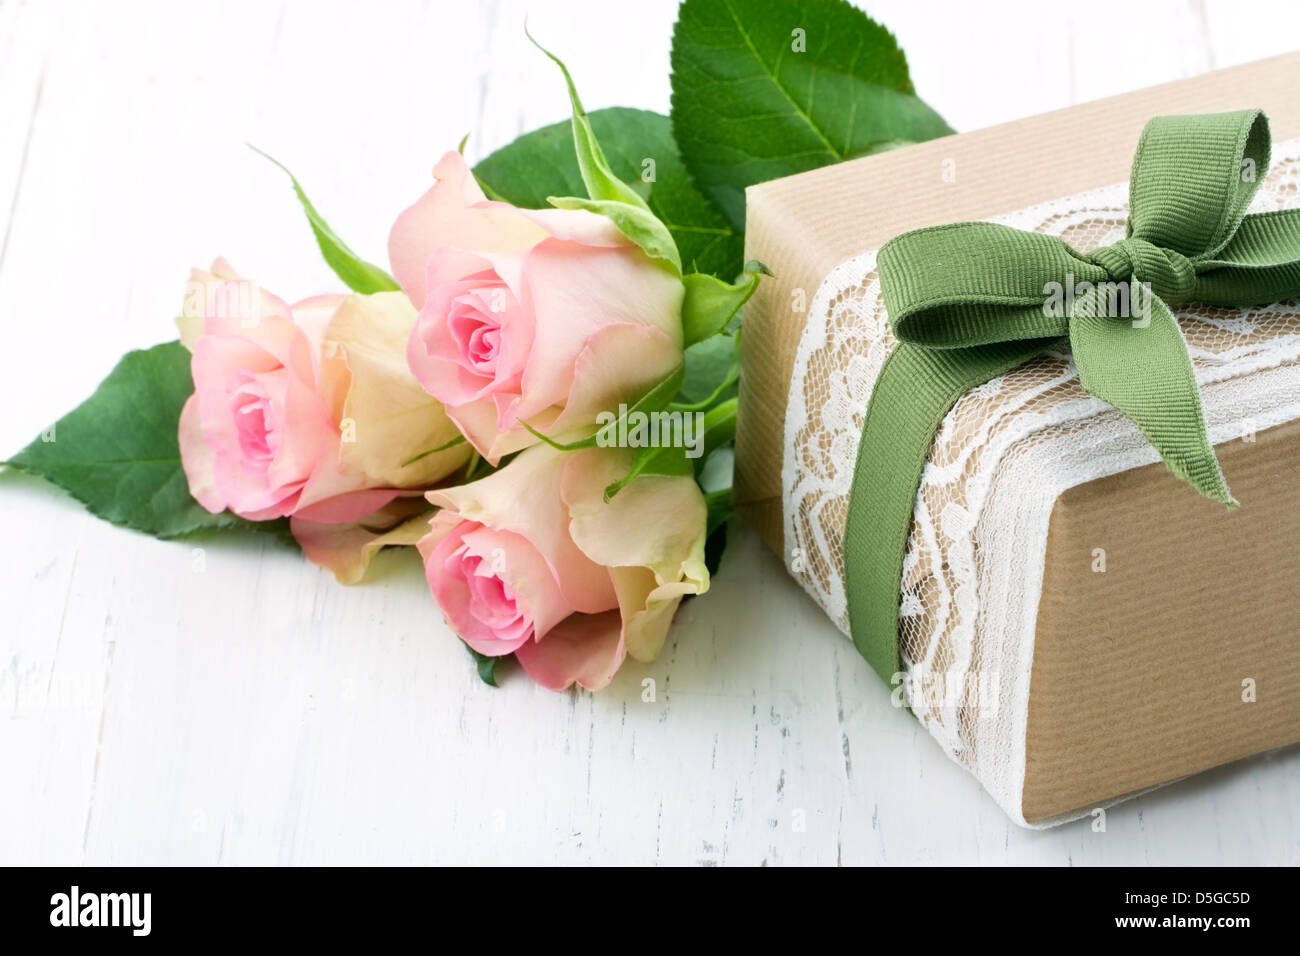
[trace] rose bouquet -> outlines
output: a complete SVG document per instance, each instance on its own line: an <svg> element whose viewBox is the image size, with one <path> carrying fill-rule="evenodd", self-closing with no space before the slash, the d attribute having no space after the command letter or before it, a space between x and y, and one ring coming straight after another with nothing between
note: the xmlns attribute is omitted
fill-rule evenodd
<svg viewBox="0 0 1300 956"><path fill-rule="evenodd" d="M179 341L128 354L90 399L6 463L57 482L104 519L165 538L235 527L290 536L308 557L348 585L361 581L373 554L386 546L418 550L432 599L492 684L497 663L511 655L539 685L604 687L627 656L649 662L659 654L680 601L705 592L725 544L739 364L739 311L767 271L758 263L741 264L741 190L751 182L949 131L913 94L901 55L888 32L838 0L818 0L810 12L789 0L775 2L789 16L731 23L773 50L806 53L807 28L836 39L808 61L799 86L833 75L850 84L774 127L770 90L752 84L730 104L741 140L765 144L766 158L735 164L738 147L709 111L728 70L738 76L768 67L740 59L715 20L723 8L712 0L687 0L674 39L674 118L624 108L585 113L565 65L549 53L568 84L571 120L526 135L471 168L458 148L437 161L429 188L395 218L388 242L388 271L359 257L334 232L289 174L324 259L348 289L290 303L220 260L190 276L178 321ZM844 132L842 150L818 153L827 121L860 101L873 105L869 120ZM599 139L614 143L612 166Z"/></svg>
<svg viewBox="0 0 1300 956"><path fill-rule="evenodd" d="M225 522L283 522L308 557L350 584L361 580L370 557L380 546L418 546L432 596L447 622L481 660L480 673L491 679L495 662L510 654L543 687L606 686L626 656L654 660L681 599L707 590L706 540L727 518L728 482L700 485L705 469L735 432L736 333L728 324L760 278L754 266L735 284L684 269L674 237L637 191L613 175L570 82L574 146L587 196L553 198L549 209L525 209L488 196L457 150L438 161L432 186L395 220L388 247L393 276L351 254L297 188L326 258L354 293L317 295L291 304L237 273L224 259L192 274L179 319L180 345L125 361L114 375L138 377L137 362L188 362L193 389L179 412L176 441L188 495L206 513L153 526L126 515L106 515L168 536Z"/></svg>

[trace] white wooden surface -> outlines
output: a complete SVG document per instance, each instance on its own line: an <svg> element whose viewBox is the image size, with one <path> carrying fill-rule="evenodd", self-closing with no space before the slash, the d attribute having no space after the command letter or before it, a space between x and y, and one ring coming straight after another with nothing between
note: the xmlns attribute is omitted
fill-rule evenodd
<svg viewBox="0 0 1300 956"><path fill-rule="evenodd" d="M0 475L0 863L650 862L679 863L1279 863L1300 861L1300 752L1294 749L1220 769L1111 810L1105 834L1082 823L1043 833L1019 830L905 713L892 709L877 679L752 535L739 528L713 592L683 609L661 661L628 668L602 695L538 691L516 670L497 691L478 683L465 652L438 619L410 554L381 555L370 585L346 590L291 550L249 539L165 544L100 523L39 481ZM166 340L188 268L220 254L290 299L334 287L282 176L242 145L249 140L287 162L340 233L378 262L393 215L425 188L433 160L469 131L472 159L567 111L559 76L523 39L524 13L537 35L568 59L589 107L619 104L667 110L672 1L417 3L6 3L0 2L0 307L6 355L0 375L0 452L10 453L89 393L124 350ZM970 129L1283 51L1300 36L1295 4L1216 3L870 3L870 10L900 36L919 92L959 129ZM642 702L642 678L658 682L654 702ZM606 43L595 32L617 6Z"/></svg>

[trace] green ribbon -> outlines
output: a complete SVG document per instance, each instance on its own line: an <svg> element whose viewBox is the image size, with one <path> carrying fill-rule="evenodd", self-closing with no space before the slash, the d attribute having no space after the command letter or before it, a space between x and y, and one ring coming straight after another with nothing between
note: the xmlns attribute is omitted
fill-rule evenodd
<svg viewBox="0 0 1300 956"><path fill-rule="evenodd" d="M989 223L968 222L916 230L891 239L876 255L882 294L898 344L883 364L866 412L846 520L844 555L850 627L857 648L888 683L899 670L898 618L903 559L920 478L936 431L947 412L965 392L1068 340L1083 388L1122 412L1136 425L1175 475L1209 498L1235 506L1209 441L1190 355L1170 305L1193 301L1236 308L1300 296L1300 209L1246 215L1246 210L1269 165L1270 137L1264 113L1252 110L1218 114L1153 118L1139 140L1130 180L1130 214L1124 240L1083 255L1058 238Z"/></svg>

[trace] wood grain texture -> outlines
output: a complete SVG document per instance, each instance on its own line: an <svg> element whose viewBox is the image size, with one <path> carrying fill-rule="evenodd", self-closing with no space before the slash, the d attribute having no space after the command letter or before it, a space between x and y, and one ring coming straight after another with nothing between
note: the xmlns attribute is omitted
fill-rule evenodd
<svg viewBox="0 0 1300 956"><path fill-rule="evenodd" d="M7 546L0 554L0 863L630 862L634 864L1300 862L1300 753L1278 752L1208 773L1111 810L1105 834L1078 824L1043 833L1018 830L907 714L893 708L872 673L754 536L740 528L711 593L684 606L660 661L628 668L604 694L550 694L511 671L498 691L477 682L468 656L437 617L410 554L382 554L369 585L346 590L288 548L253 538L162 543L99 523L58 492L17 474L0 475ZM20 3L0 2L0 308L9 359L0 378L0 450L11 452L89 393L125 350L167 339L188 268L222 254L287 298L335 288L282 175L242 146L251 141L289 164L335 229L360 253L380 262L392 216L424 189L434 161L469 131L471 160L566 111L558 76L522 37L522 21L569 62L589 107L624 105L666 109L671 0L619 5L617 29L636 44L597 43L607 3L339 4ZM900 1L867 6L901 38L921 94L958 129L970 129L1282 51L1300 33L1294 4L1105 3L987 7Z"/></svg>

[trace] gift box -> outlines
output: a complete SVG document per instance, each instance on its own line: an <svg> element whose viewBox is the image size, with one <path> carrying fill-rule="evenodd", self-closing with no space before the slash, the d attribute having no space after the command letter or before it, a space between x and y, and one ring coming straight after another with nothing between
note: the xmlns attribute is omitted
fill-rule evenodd
<svg viewBox="0 0 1300 956"><path fill-rule="evenodd" d="M1034 827L1062 822L1164 783L1300 739L1300 308L1299 300L1241 307L1186 302L1172 307L1191 356L1208 434L1238 508L1228 510L1179 481L1130 419L1083 389L1070 351L1056 346L965 393L944 416L926 458L908 527L898 596L896 693L953 759L969 769L1016 822ZM1082 253L1124 239L1135 146L1152 117L1262 108L1272 127L1272 160L1250 203L1251 212L1300 207L1300 54L1291 54L979 131L939 139L754 186L747 193L746 253L773 271L746 309L736 453L736 506L841 630L849 634L844 531L865 413L886 357L898 346L882 294L876 251L899 233L943 223L984 219L1061 239Z"/></svg>

